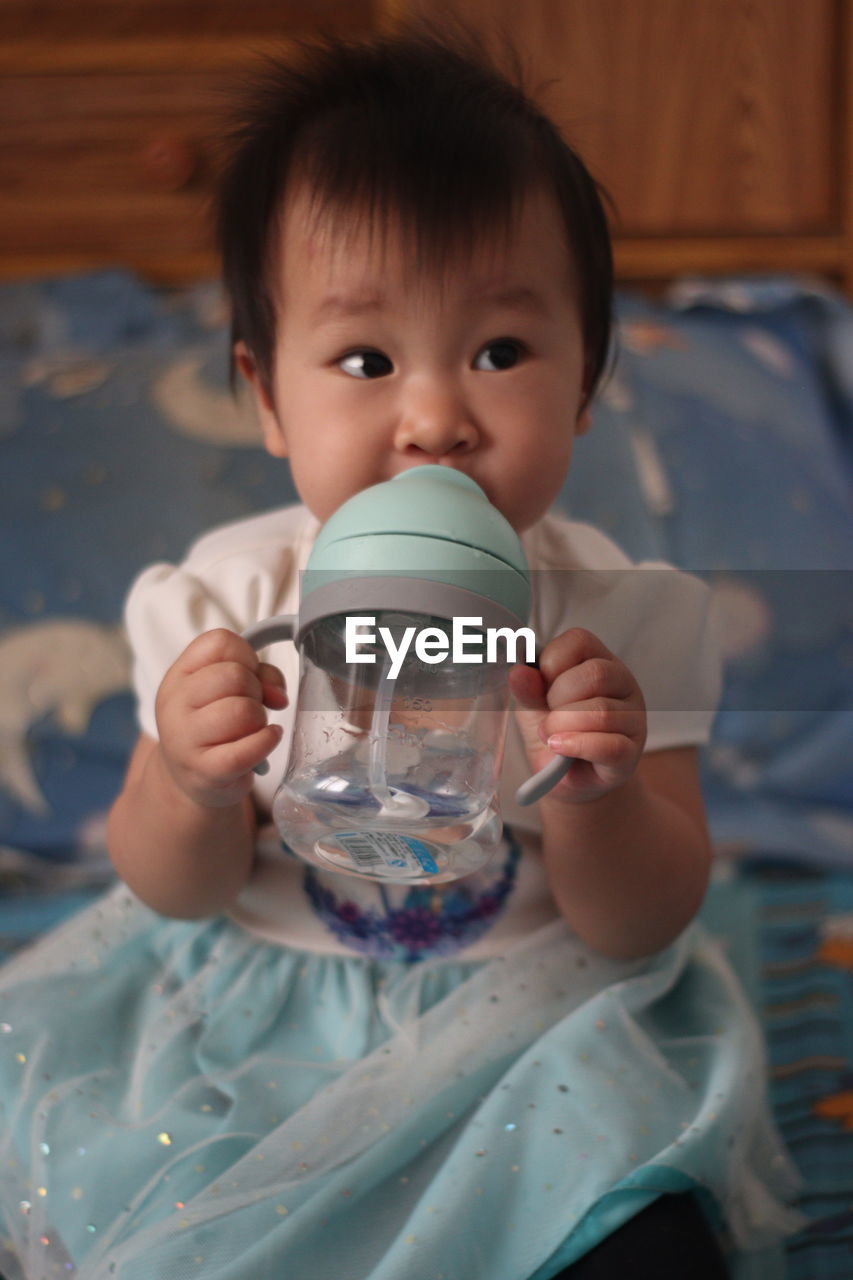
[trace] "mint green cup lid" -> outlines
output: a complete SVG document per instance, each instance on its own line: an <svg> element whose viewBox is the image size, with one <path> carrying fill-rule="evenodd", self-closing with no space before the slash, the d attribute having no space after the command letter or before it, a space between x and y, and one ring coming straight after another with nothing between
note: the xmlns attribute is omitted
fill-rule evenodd
<svg viewBox="0 0 853 1280"><path fill-rule="evenodd" d="M404 471L392 479L361 491L346 502L321 526L301 582L303 599L318 587L357 576L404 576L448 586L463 586L505 608L525 623L530 610L530 575L522 543L508 521L488 500L482 489L469 477L449 467L427 464Z"/></svg>

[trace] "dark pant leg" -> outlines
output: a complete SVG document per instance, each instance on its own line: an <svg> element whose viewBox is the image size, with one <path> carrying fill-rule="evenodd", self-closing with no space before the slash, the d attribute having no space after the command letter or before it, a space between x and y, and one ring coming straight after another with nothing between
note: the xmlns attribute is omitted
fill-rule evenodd
<svg viewBox="0 0 853 1280"><path fill-rule="evenodd" d="M692 1194L686 1193L675 1195L662 1195L576 1262L559 1273L553 1280L729 1280L729 1272L720 1244Z"/></svg>

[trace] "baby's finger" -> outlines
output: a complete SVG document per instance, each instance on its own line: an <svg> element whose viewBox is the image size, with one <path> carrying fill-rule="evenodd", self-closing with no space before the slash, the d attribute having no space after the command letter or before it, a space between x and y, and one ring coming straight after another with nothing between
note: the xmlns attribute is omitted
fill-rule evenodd
<svg viewBox="0 0 853 1280"><path fill-rule="evenodd" d="M239 696L225 696L193 712L193 739L198 747L206 748L227 743L233 743L257 732L267 724L267 718L261 702L254 698Z"/></svg>
<svg viewBox="0 0 853 1280"><path fill-rule="evenodd" d="M269 663L260 663L257 674L262 690L262 698L264 705L273 709L281 709L288 705L289 701L284 676L280 669Z"/></svg>
<svg viewBox="0 0 853 1280"><path fill-rule="evenodd" d="M586 659L556 676L548 691L548 704L553 709L570 703L574 704L593 699L627 699L635 693L637 688L635 678L622 662L597 655Z"/></svg>
<svg viewBox="0 0 853 1280"><path fill-rule="evenodd" d="M611 770L620 775L632 768L637 754L637 745L632 739L624 735L609 733L577 732L556 734L548 738L547 745L555 754L569 756L576 759L586 761L596 766L602 773Z"/></svg>
<svg viewBox="0 0 853 1280"><path fill-rule="evenodd" d="M557 708L550 712L541 723L538 730L540 739L547 742L553 734L568 733L586 733L619 734L638 740L643 734L645 718L642 708L633 706L620 700L600 698L595 698Z"/></svg>
<svg viewBox="0 0 853 1280"><path fill-rule="evenodd" d="M262 699L262 684L257 674L238 661L228 660L207 665L193 672L186 677L184 688L186 703L190 709L198 710L227 697L244 697L255 700L259 705Z"/></svg>
<svg viewBox="0 0 853 1280"><path fill-rule="evenodd" d="M187 676L203 667L222 662L238 662L252 672L257 672L260 662L255 651L249 643L236 633L224 628L215 628L201 634L190 643L174 664L174 669Z"/></svg>
<svg viewBox="0 0 853 1280"><path fill-rule="evenodd" d="M591 658L614 659L613 655L596 635L582 628L572 628L551 639L539 655L539 667L548 682L553 682L563 672Z"/></svg>
<svg viewBox="0 0 853 1280"><path fill-rule="evenodd" d="M546 691L546 686L541 674L536 668L522 664L518 664L509 671L509 685L511 693L522 707L539 710L547 710Z"/></svg>
<svg viewBox="0 0 853 1280"><path fill-rule="evenodd" d="M227 787L244 775L250 775L257 765L269 756L281 740L283 731L281 725L269 724L263 728L236 741L213 745L205 749L200 770L218 786Z"/></svg>

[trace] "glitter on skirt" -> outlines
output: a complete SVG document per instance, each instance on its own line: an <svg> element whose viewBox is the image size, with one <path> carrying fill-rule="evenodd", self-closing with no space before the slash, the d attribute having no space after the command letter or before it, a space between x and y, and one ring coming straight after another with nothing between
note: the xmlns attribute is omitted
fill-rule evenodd
<svg viewBox="0 0 853 1280"><path fill-rule="evenodd" d="M697 923L649 962L612 963L587 948L558 920L490 961L426 960L417 964L299 952L258 941L230 921L186 922L158 918L121 886L0 970L0 1271L11 1280L76 1276L82 1280L246 1280L325 1280L338 1274L351 1280L489 1276L491 1280L546 1280L662 1193L693 1189L735 1261L751 1250L774 1249L803 1219L784 1205L797 1188L797 1178L773 1127L764 1096L765 1060L758 1026L720 950Z"/></svg>

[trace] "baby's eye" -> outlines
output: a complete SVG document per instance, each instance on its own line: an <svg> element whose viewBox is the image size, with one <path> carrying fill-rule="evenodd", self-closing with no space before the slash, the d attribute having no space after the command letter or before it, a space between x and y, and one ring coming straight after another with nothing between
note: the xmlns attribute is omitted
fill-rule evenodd
<svg viewBox="0 0 853 1280"><path fill-rule="evenodd" d="M380 352L372 350L353 351L341 358L338 362L338 366L345 372L356 378L365 379L373 379L384 376L393 371L393 366L389 358Z"/></svg>
<svg viewBox="0 0 853 1280"><path fill-rule="evenodd" d="M474 361L474 367L482 371L501 371L514 367L522 357L523 347L521 343L513 339L499 339L486 344Z"/></svg>

